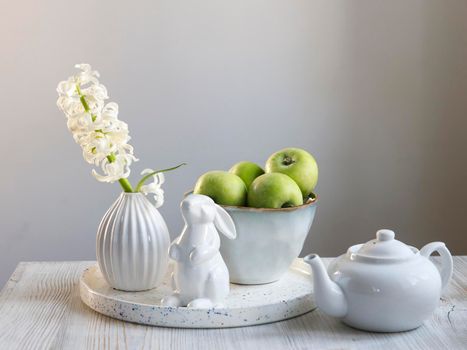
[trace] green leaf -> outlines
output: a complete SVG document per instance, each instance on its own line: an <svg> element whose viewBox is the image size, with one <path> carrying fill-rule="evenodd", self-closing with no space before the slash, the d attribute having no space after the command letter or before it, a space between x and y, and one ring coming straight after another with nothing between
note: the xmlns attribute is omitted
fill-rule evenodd
<svg viewBox="0 0 467 350"><path fill-rule="evenodd" d="M187 163L182 163L178 165L173 167L160 170L157 170L145 175L138 183L135 189L135 192L140 192L141 188L144 184L150 177L156 175L154 174L161 173L171 171L176 169L184 165L187 165Z"/></svg>

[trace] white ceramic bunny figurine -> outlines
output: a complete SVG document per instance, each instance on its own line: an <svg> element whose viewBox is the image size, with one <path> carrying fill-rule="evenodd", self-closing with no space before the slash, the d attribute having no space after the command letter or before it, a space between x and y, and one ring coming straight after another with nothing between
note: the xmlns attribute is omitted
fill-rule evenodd
<svg viewBox="0 0 467 350"><path fill-rule="evenodd" d="M204 308L219 307L230 291L229 280L229 272L219 251L220 243L220 238L217 231L221 231L228 239L235 239L236 235L235 225L229 214L209 197L197 194L190 194L181 202L181 211L185 222L185 226L181 234L173 242L170 247L169 256L174 262L174 270L172 274L172 286L174 293L161 301L164 306L186 306L196 308Z"/></svg>

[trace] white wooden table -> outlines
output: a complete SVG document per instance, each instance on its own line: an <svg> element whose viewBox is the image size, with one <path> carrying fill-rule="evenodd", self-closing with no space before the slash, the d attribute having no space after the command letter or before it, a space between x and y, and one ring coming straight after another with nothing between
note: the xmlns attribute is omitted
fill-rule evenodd
<svg viewBox="0 0 467 350"><path fill-rule="evenodd" d="M317 310L294 319L266 325L228 329L180 329L160 328L127 323L109 318L93 311L80 301L78 282L82 271L95 262L24 262L20 263L0 294L0 349L179 349L236 349L240 350L247 349L406 349L467 349L467 257L454 257L455 270L453 279L436 312L424 325L415 331L393 334L368 333L352 329Z"/></svg>

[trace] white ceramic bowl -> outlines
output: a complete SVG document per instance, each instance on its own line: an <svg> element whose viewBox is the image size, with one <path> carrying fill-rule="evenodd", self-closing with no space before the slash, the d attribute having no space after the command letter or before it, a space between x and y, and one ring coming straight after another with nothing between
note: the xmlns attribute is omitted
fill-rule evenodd
<svg viewBox="0 0 467 350"><path fill-rule="evenodd" d="M231 216L236 226L237 236L235 240L230 240L221 235L221 246L220 250L229 270L230 282L241 284L262 284L277 281L284 275L293 261L300 253L313 221L316 209L316 198L310 200L305 204L297 207L274 209L227 206L222 206Z"/></svg>

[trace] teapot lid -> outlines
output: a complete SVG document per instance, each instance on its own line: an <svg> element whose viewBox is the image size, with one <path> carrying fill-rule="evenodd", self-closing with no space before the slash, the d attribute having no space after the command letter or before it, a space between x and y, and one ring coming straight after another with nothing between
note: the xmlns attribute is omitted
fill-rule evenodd
<svg viewBox="0 0 467 350"><path fill-rule="evenodd" d="M349 253L353 254L358 257L376 259L404 260L413 257L415 254L413 248L412 248L400 241L395 239L395 235L394 231L386 229L377 230L376 239L371 240L364 244L362 244L349 248Z"/></svg>

